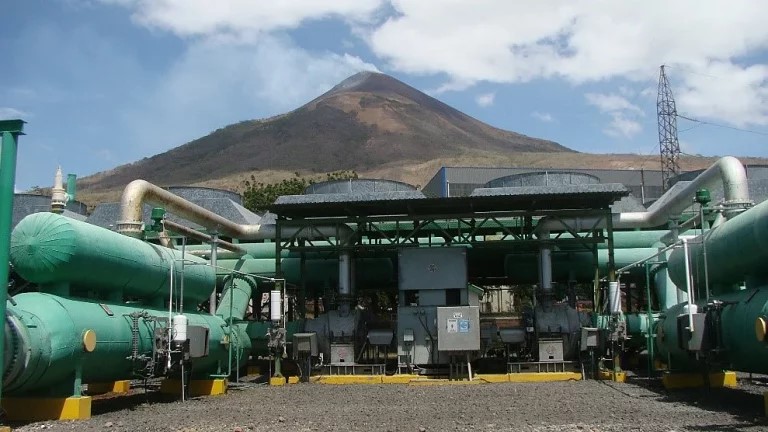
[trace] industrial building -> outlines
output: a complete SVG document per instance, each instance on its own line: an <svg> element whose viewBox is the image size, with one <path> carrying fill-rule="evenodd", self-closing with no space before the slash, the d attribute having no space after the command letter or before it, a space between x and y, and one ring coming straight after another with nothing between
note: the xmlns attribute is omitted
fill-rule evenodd
<svg viewBox="0 0 768 432"><path fill-rule="evenodd" d="M576 173L594 177L597 183L619 183L625 185L634 197L642 203L649 204L661 197L664 191L661 171L649 169L585 169L565 168L561 169L485 167L441 167L422 189L426 196L435 197L468 196L477 188L481 188L500 178L515 177L520 186L534 181L545 184L549 181L557 183L556 175L563 173ZM744 165L752 198L757 204L768 198L768 165ZM691 180L705 170L698 170L681 173L674 182Z"/></svg>

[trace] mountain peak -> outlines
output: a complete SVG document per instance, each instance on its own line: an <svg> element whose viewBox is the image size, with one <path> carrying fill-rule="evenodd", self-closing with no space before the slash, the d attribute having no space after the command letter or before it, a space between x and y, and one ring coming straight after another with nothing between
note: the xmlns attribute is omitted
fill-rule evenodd
<svg viewBox="0 0 768 432"><path fill-rule="evenodd" d="M418 90L388 75L379 72L367 71L363 71L355 74L342 81L320 97L322 98L342 93L356 92L377 93L392 93L406 95L411 95Z"/></svg>
<svg viewBox="0 0 768 432"><path fill-rule="evenodd" d="M286 114L265 120L240 122L226 127L170 151L129 165L125 165L99 177L101 188L119 187L138 177L160 184L185 184L262 170L303 170L326 172L351 169L361 171L407 161L426 161L469 154L506 155L512 152L561 152L570 150L554 142L534 138L490 126L388 75L376 72L360 72L349 77L318 98Z"/></svg>

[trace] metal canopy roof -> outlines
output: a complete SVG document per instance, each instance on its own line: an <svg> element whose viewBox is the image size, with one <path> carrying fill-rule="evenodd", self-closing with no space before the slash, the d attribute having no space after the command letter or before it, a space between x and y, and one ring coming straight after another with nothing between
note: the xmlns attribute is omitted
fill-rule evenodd
<svg viewBox="0 0 768 432"><path fill-rule="evenodd" d="M589 210L608 209L611 204L629 194L629 190L622 184L593 184L595 185L527 187L521 187L486 189L474 196L442 198L417 198L411 197L397 198L387 194L380 196L376 194L332 194L311 198L307 196L284 196L277 199L269 209L281 218L296 219L309 218L405 215L417 217L421 216L450 215L511 211L530 212L558 210Z"/></svg>

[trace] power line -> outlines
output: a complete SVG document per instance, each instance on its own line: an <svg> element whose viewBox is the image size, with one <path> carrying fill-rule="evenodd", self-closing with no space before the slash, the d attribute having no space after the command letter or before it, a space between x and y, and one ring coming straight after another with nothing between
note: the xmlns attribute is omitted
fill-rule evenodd
<svg viewBox="0 0 768 432"><path fill-rule="evenodd" d="M768 133L747 129L715 123L697 119L691 118L677 113L677 117L696 123L718 127L728 129L759 135L764 136L768 136ZM690 130L689 128L685 130Z"/></svg>
<svg viewBox="0 0 768 432"><path fill-rule="evenodd" d="M714 79L723 79L720 77L716 76L699 72L695 72L689 69L686 69L681 67L675 66L674 69L676 70L687 74L700 76L709 78ZM673 66L665 65L666 68L670 68Z"/></svg>
<svg viewBox="0 0 768 432"><path fill-rule="evenodd" d="M695 129L701 125L701 123L697 123L692 126L688 128L677 131L680 133L687 132L692 130Z"/></svg>

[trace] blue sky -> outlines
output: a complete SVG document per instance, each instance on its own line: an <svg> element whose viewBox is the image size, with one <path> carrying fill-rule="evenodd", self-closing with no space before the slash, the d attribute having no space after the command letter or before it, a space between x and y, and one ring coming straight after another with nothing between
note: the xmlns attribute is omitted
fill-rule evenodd
<svg viewBox="0 0 768 432"><path fill-rule="evenodd" d="M679 120L681 146L687 154L768 156L768 5L762 0L695 0L667 1L557 0L545 1L460 0L219 0L11 0L4 4L0 38L0 118L24 118L28 135L20 139L16 186L18 190L50 185L56 166L83 176L154 155L237 121L271 116L296 108L358 70L377 70L392 75L491 125L547 139L584 152L657 154L658 150L655 103L659 64L667 64L680 113L715 124L758 132L753 133Z"/></svg>

